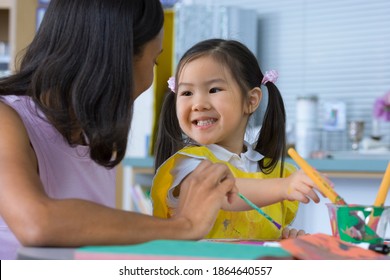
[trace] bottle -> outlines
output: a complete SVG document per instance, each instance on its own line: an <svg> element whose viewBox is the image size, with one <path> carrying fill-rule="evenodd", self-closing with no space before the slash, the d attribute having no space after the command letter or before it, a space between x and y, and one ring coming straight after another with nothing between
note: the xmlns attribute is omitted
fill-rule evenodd
<svg viewBox="0 0 390 280"><path fill-rule="evenodd" d="M296 143L295 146L298 153L304 158L309 158L312 152L319 148L319 142L320 140L317 121L318 119L318 97L315 95L308 95L306 96L298 96L296 104L296 116L295 135L295 139Z"/></svg>

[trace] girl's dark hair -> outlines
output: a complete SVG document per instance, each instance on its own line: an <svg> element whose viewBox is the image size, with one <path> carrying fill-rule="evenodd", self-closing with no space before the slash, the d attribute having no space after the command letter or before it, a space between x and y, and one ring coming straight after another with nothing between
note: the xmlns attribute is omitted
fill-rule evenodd
<svg viewBox="0 0 390 280"><path fill-rule="evenodd" d="M113 167L124 158L131 123L133 108L134 75L133 70L134 56L141 55L145 44L155 38L162 28L164 19L163 9L159 0L51 0L36 36L27 48L21 61L20 70L9 77L0 80L0 95L29 95L50 121L68 141L73 146L86 136L90 150L90 158L102 166ZM80 131L80 136L74 140L74 131Z"/></svg>
<svg viewBox="0 0 390 280"><path fill-rule="evenodd" d="M177 81L181 71L187 63L200 57L207 55L212 57L229 69L244 94L249 90L255 87L260 87L263 76L256 58L253 54L246 46L239 42L234 40L210 39L201 42L195 45L186 52L178 63L176 74ZM268 174L273 171L280 159L282 161L281 174L282 177L284 159L286 151L286 141L285 124L286 120L284 104L280 93L277 87L271 82L267 82L266 85L269 95L269 100L255 149L266 157L258 163L261 171ZM175 105L176 101L176 97L175 93L171 92L165 98L160 117L160 122L156 146L155 157L156 155L155 166L156 170L162 163L181 148L185 146L187 139L182 133L177 118Z"/></svg>

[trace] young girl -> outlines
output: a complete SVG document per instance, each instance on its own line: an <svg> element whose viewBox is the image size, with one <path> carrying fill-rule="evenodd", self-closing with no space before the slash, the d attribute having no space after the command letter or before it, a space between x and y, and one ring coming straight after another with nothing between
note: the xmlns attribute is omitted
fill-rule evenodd
<svg viewBox="0 0 390 280"><path fill-rule="evenodd" d="M292 165L284 163L285 147L285 111L281 95L274 83L276 76L274 71L263 76L255 57L245 45L233 40L212 39L198 43L186 52L178 64L175 82L171 80L172 92L167 96L163 106L160 127L156 149L156 173L151 193L155 216L167 218L175 215L178 200L183 190L182 181L204 158L214 162L224 162L236 178L236 183L241 193L248 198L281 225L281 230L250 207L241 199L235 199L233 203L224 205L213 228L208 234L207 238L277 239L283 236L296 235L296 231L290 232L287 227L293 220L298 208L298 200L307 204L311 198L314 202L319 202L319 198L313 190L314 182L300 170L296 172ZM268 87L269 101L257 142L253 146L244 140L249 117L258 107L262 98L261 83Z"/></svg>

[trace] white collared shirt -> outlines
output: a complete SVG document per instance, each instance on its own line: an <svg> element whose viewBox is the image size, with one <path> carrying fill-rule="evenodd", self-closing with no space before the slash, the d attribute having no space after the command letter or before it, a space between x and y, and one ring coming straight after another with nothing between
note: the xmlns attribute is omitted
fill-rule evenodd
<svg viewBox="0 0 390 280"><path fill-rule="evenodd" d="M257 172L260 170L258 166L258 162L265 157L258 152L253 149L252 145L244 141L244 145L246 146L246 152L240 154L240 156L227 150L219 145L213 144L205 146L218 158L223 161L228 162L237 168L243 171L248 172ZM203 159L193 157L191 158L187 157L178 160L176 166L171 172L174 178L173 183L169 190L168 195L167 201L169 207L176 208L178 203L178 199L173 196L173 191L175 187L179 185L184 178L189 174L200 164Z"/></svg>

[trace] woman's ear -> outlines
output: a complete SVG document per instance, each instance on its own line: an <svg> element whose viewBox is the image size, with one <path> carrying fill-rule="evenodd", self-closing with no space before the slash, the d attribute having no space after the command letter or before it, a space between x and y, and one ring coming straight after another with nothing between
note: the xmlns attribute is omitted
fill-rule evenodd
<svg viewBox="0 0 390 280"><path fill-rule="evenodd" d="M257 109L260 104L262 97L262 92L260 88L259 87L255 87L248 92L247 105L246 109L247 108L246 112L247 114L251 114Z"/></svg>

